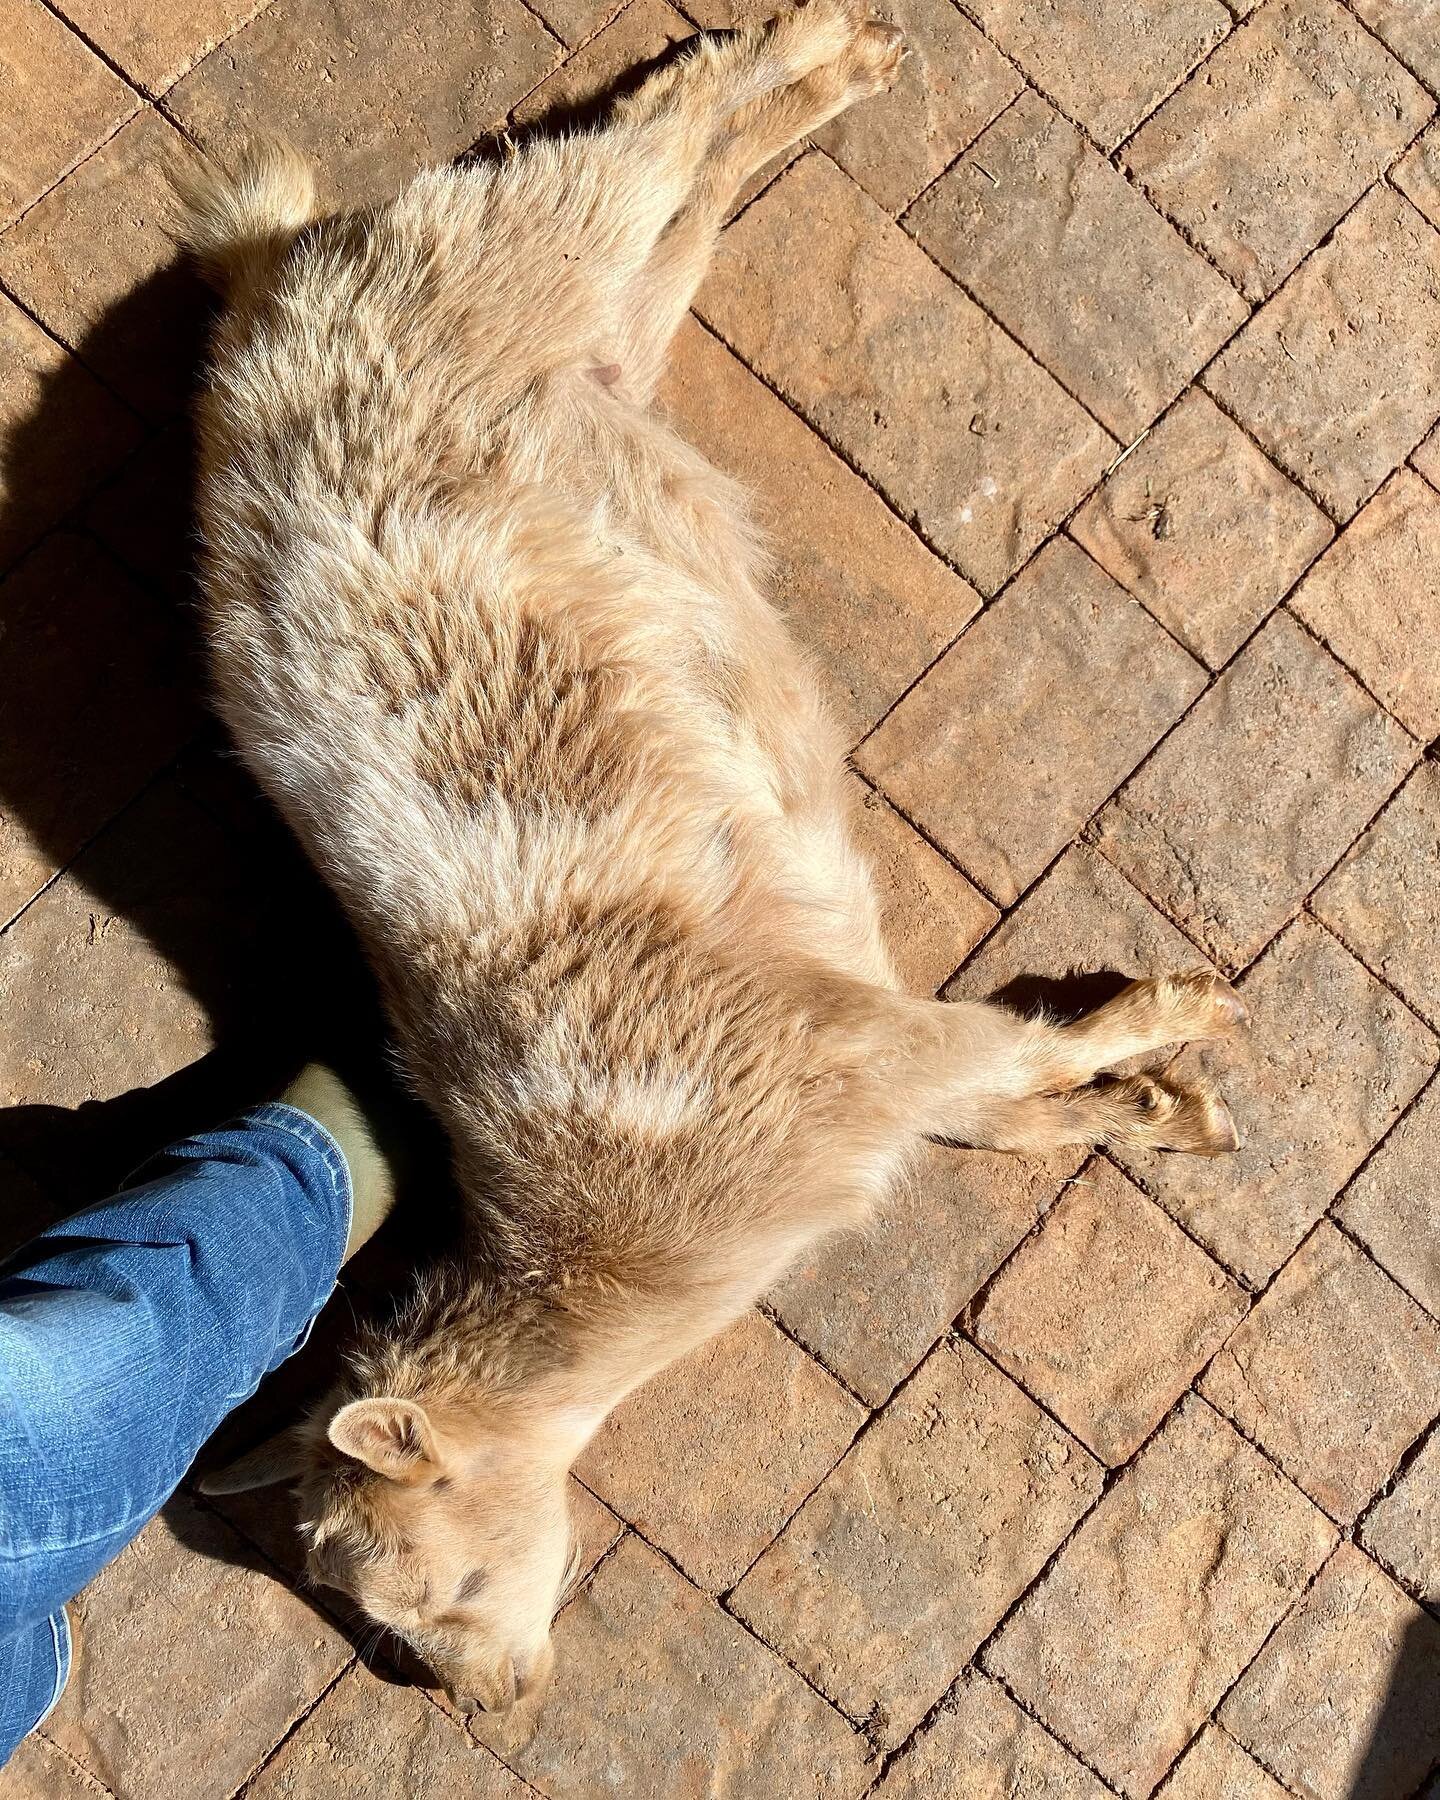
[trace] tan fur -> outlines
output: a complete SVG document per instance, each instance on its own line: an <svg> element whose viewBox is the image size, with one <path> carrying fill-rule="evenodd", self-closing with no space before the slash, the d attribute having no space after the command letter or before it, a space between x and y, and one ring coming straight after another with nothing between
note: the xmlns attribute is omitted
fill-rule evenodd
<svg viewBox="0 0 1440 1800"><path fill-rule="evenodd" d="M234 179L192 178L190 238L230 287L202 417L207 610L218 701L243 753L346 905L378 973L410 1080L447 1128L473 1234L465 1265L438 1278L357 1356L350 1381L302 1435L310 1564L416 1646L458 1698L503 1707L548 1671L548 1625L568 1572L565 1471L607 1411L639 1381L738 1314L815 1235L865 1219L925 1134L1019 1150L1085 1141L1229 1148L1234 1134L1218 1100L1145 1082L1092 1087L1096 1072L1140 1051L1224 1029L1240 1017L1233 995L1209 976L1137 983L1091 1018L1059 1028L993 1007L913 1001L895 992L869 875L850 843L841 750L811 669L766 603L766 562L742 495L651 411L652 390L736 189L762 160L894 75L899 36L830 0L695 49L642 87L599 133L534 144L506 164L432 172L366 217L305 222L305 183L283 152L258 151Z"/></svg>

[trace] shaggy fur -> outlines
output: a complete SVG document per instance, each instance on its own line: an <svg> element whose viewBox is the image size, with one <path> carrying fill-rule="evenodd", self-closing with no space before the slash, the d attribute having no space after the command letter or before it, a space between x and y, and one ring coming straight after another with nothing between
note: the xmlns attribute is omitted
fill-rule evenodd
<svg viewBox="0 0 1440 1800"><path fill-rule="evenodd" d="M1231 1027L1240 1003L1208 974L1134 983L1110 1006L1062 1028L983 1005L941 1005L895 992L870 877L850 843L843 758L813 673L765 599L766 563L743 496L652 412L652 390L736 189L761 162L894 75L899 34L829 0L693 49L642 86L597 133L531 145L505 164L430 172L373 214L316 221L307 169L283 151L256 151L232 178L202 167L188 177L189 241L228 295L202 415L206 607L218 703L244 756L343 901L377 972L409 1079L447 1129L474 1239L465 1265L435 1282L357 1356L348 1385L300 1435L311 1567L416 1646L459 1700L503 1708L549 1671L549 1624L570 1564L565 1472L608 1411L640 1381L740 1313L815 1235L865 1220L926 1134L1018 1151L1104 1141L1208 1151L1233 1147L1233 1128L1214 1095L1143 1078L1094 1084L1096 1073L1132 1054ZM289 1469L267 1457L231 1474L235 1486Z"/></svg>

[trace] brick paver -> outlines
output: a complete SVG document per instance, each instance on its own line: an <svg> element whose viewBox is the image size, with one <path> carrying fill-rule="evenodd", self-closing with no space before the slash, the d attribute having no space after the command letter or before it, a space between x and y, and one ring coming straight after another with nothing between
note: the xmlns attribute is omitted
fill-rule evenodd
<svg viewBox="0 0 1440 1800"><path fill-rule="evenodd" d="M1242 1141L1238 1154L1224 1164L1152 1153L1124 1153L1127 1166L1166 1209L1231 1268L1259 1287L1283 1264L1334 1196L1429 1078L1440 1052L1433 1035L1322 928L1304 916L1287 929L1239 984L1256 1021L1247 1037L1217 1053L1226 1088L1234 1097Z"/></svg>
<svg viewBox="0 0 1440 1800"><path fill-rule="evenodd" d="M1202 80L1185 85L1141 130L1125 150L1125 162L1147 191L1253 300L1271 293L1417 133L1434 110L1434 100L1337 0L1270 0L1208 60ZM1291 127L1277 139L1273 121L1282 114Z"/></svg>
<svg viewBox="0 0 1440 1800"><path fill-rule="evenodd" d="M205 314L197 275L180 266L169 226L174 204L165 169L175 166L186 147L178 131L153 108L146 108L117 132L67 180L44 197L0 241L0 280L55 336L82 356L87 366L141 411L158 416L183 409L191 398Z"/></svg>
<svg viewBox="0 0 1440 1800"><path fill-rule="evenodd" d="M633 1396L583 1459L571 1496L581 1583L556 1622L557 1683L538 1719L462 1721L436 1689L406 1685L302 1595L294 1503L282 1490L173 1504L85 1597L82 1676L0 1778L0 1800L318 1800L321 1795L777 1800L1440 1800L1440 583L1440 0L904 0L909 55L892 92L833 122L748 183L666 373L661 400L680 431L751 492L774 547L774 593L812 653L856 763L857 841L875 868L898 979L910 992L1074 1015L1135 975L1215 965L1236 978L1254 1016L1248 1035L1180 1057L1226 1092L1244 1141L1236 1156L1008 1156L935 1145L872 1226L816 1246L740 1325ZM326 1002L314 883L204 716L194 630L189 403L209 307L168 237L165 167L187 133L228 155L245 134L280 132L316 153L329 199L363 201L489 137L591 115L609 85L697 30L765 17L774 0L193 0L14 0L0 32L0 936L0 1251L126 1176L153 1146L252 1097ZM321 1352L354 1329L343 1298L322 1325ZM382 1300L394 1259L355 1286Z"/></svg>
<svg viewBox="0 0 1440 1800"><path fill-rule="evenodd" d="M1146 1796L1245 1667L1336 1541L1330 1522L1203 1402L1189 1398L1085 1524L1006 1626L983 1660L1066 1742L1132 1800Z"/></svg>
<svg viewBox="0 0 1440 1800"><path fill-rule="evenodd" d="M78 1677L45 1727L48 1736L120 1796L160 1800L222 1800L256 1770L307 1703L344 1668L352 1653L348 1642L327 1618L276 1578L224 1523L185 1499L175 1498L87 1591L77 1610L85 1651Z"/></svg>
<svg viewBox="0 0 1440 1800"><path fill-rule="evenodd" d="M732 1587L844 1452L865 1417L864 1410L803 1351L757 1313L753 1313L652 1380L613 1414L578 1462L582 1481L675 1561L698 1585L715 1592ZM743 1434L747 1453L737 1460L732 1450Z"/></svg>
<svg viewBox="0 0 1440 1800"><path fill-rule="evenodd" d="M903 1740L1001 1618L1095 1499L1100 1488L1100 1466L1011 1382L967 1344L942 1344L803 1508L734 1592L730 1604L741 1618L856 1719L864 1719L887 1746Z"/></svg>
<svg viewBox="0 0 1440 1800"><path fill-rule="evenodd" d="M1239 334L1205 378L1205 386L1339 521L1350 518L1427 431L1440 408L1440 237L1408 202L1382 184L1366 194L1325 242Z"/></svg>
<svg viewBox="0 0 1440 1800"><path fill-rule="evenodd" d="M1352 1523L1431 1417L1440 1373L1440 1328L1334 1227L1323 1221L1206 1371L1199 1389L1339 1522Z"/></svg>
<svg viewBox="0 0 1440 1800"><path fill-rule="evenodd" d="M0 467L0 569L6 568L91 491L135 445L141 434L129 410L72 355L15 303L0 293L0 440L6 448Z"/></svg>
<svg viewBox="0 0 1440 1800"><path fill-rule="evenodd" d="M986 1291L967 1327L975 1340L1110 1466L1128 1459L1247 1310L1245 1292L1118 1172L1097 1158L1065 1193L1038 1234L1024 1244Z"/></svg>
<svg viewBox="0 0 1440 1800"><path fill-rule="evenodd" d="M953 1800L958 1794L984 1799L1019 1796L1026 1800L1104 1800L1108 1790L1091 1773L1011 1701L999 1685L976 1673L963 1676L955 1691L947 1696L935 1720L920 1733L914 1746L894 1764L876 1792L877 1800Z"/></svg>
<svg viewBox="0 0 1440 1800"><path fill-rule="evenodd" d="M1390 982L1425 1017L1440 1024L1440 966L1427 951L1440 921L1440 859L1435 853L1440 837L1440 768L1427 760L1315 896L1315 910L1371 968Z"/></svg>
<svg viewBox="0 0 1440 1800"><path fill-rule="evenodd" d="M1400 1578L1408 1590L1434 1611L1440 1610L1440 1431L1433 1432L1395 1482L1392 1490L1377 1501L1363 1522L1360 1537L1366 1549Z"/></svg>
<svg viewBox="0 0 1440 1800"><path fill-rule="evenodd" d="M1099 823L1099 841L1106 854L1228 970L1243 967L1270 940L1399 784L1416 758L1418 746L1291 617L1282 612L1268 622L1105 812Z"/></svg>
<svg viewBox="0 0 1440 1800"><path fill-rule="evenodd" d="M827 158L810 155L786 172L729 231L697 303L702 317L885 494L982 591L993 594L1092 485L1116 452L1114 441ZM809 250L804 264L790 260L788 249L802 234Z"/></svg>
<svg viewBox="0 0 1440 1800"><path fill-rule="evenodd" d="M1176 5L1161 0L1098 0L1097 5L1057 7L1040 0L973 0L969 9L992 37L1019 64L1041 92L1053 98L1106 149L1128 134L1224 36L1230 21L1217 0L1182 0Z"/></svg>
<svg viewBox="0 0 1440 1800"><path fill-rule="evenodd" d="M1346 1229L1366 1246L1372 1256L1435 1317L1440 1318L1440 1209L1435 1208L1429 1186L1430 1171L1440 1166L1440 1083L1432 1082L1416 1105L1407 1113L1347 1188L1336 1210Z"/></svg>
<svg viewBox="0 0 1440 1800"><path fill-rule="evenodd" d="M425 160L446 161L504 123L511 108L544 77L559 55L557 43L520 0L426 0L408 11L403 32L395 29L392 15L360 0L279 0L195 67L167 94L167 105L187 131L216 154L231 153L247 135L279 134L320 158L328 184L350 201L381 198Z"/></svg>
<svg viewBox="0 0 1440 1800"><path fill-rule="evenodd" d="M715 1790L756 1797L782 1792L791 1772L803 1767L806 1793L842 1800L862 1792L872 1781L865 1743L825 1701L714 1603L698 1594L659 1555L631 1537L604 1563L588 1587L562 1614L555 1633L559 1662L545 1730L505 1757L525 1780L545 1796L622 1794L644 1800ZM475 1726L482 1738L508 1739L504 1720ZM636 1730L635 1706L643 1694L645 1729Z"/></svg>
<svg viewBox="0 0 1440 1800"><path fill-rule="evenodd" d="M1146 613L1068 539L1051 542L859 749L856 762L868 777L999 902L1011 905L1201 690L1203 671ZM1133 680L1122 687L1107 677L1122 666ZM1021 781L1028 792L1026 805L1014 803Z"/></svg>
<svg viewBox="0 0 1440 1800"><path fill-rule="evenodd" d="M962 631L980 607L980 597L897 521L881 500L713 337L693 321L682 331L660 395L674 422L707 456L755 491L777 555L776 588L791 627L820 659L843 724L853 744Z"/></svg>
<svg viewBox="0 0 1440 1800"><path fill-rule="evenodd" d="M1201 390L1192 388L1071 521L1071 533L1106 571L1136 596L1183 644L1212 668L1221 668L1328 543L1334 530L1321 510L1263 454Z"/></svg>
<svg viewBox="0 0 1440 1800"><path fill-rule="evenodd" d="M959 1152L935 1147L926 1151L916 1172L872 1226L817 1245L774 1289L768 1299L781 1323L868 1403L879 1406L931 1348L985 1281L1038 1221L1083 1159L1078 1151L1022 1160L999 1153Z"/></svg>
<svg viewBox="0 0 1440 1800"><path fill-rule="evenodd" d="M1219 1727L1208 1724L1183 1757L1165 1791L1168 1800L1285 1800L1285 1790L1232 1739Z"/></svg>
<svg viewBox="0 0 1440 1800"><path fill-rule="evenodd" d="M1221 1709L1222 1723L1293 1791L1309 1800L1349 1800L1364 1794L1410 1795L1440 1754L1440 1715L1433 1702L1440 1671L1440 1625L1399 1590L1377 1566L1350 1544L1339 1547L1310 1592L1275 1634Z"/></svg>
<svg viewBox="0 0 1440 1800"><path fill-rule="evenodd" d="M908 215L907 224L922 244L1123 442L1131 441L1249 316L1243 300L1064 119L1035 94L1018 99Z"/></svg>

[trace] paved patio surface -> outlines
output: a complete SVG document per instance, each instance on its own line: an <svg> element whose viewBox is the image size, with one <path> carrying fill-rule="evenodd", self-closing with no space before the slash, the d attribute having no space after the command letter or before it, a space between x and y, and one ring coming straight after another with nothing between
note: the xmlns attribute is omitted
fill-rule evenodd
<svg viewBox="0 0 1440 1800"><path fill-rule="evenodd" d="M289 1585L296 1558L282 1498L178 1499L87 1595L85 1680L0 1780L4 1800L299 1800L313 1796L881 1796L885 1800L1387 1800L1440 1793L1440 767L1440 5L1424 0L896 0L914 51L896 93L846 117L748 195L681 339L665 400L701 447L754 484L774 530L788 614L823 663L849 736L901 965L918 990L1077 1002L1104 991L1104 974L1212 964L1238 981L1256 1020L1248 1044L1211 1057L1246 1137L1236 1158L1008 1158L937 1150L886 1223L822 1252L728 1335L633 1399L584 1457L575 1494L590 1575L557 1624L561 1674L536 1735L462 1726L437 1696L357 1659L351 1631ZM380 196L418 166L575 105L722 10L653 0L275 0L11 0L0 35L0 693L0 1231L6 1244L114 1181L156 1142L250 1091L304 1045L347 977L321 896L203 717L188 601L187 408L206 309L164 235L162 166L183 132L222 152L252 130L279 130L318 154L333 195ZM350 1285L362 1307L404 1260L395 1245Z"/></svg>

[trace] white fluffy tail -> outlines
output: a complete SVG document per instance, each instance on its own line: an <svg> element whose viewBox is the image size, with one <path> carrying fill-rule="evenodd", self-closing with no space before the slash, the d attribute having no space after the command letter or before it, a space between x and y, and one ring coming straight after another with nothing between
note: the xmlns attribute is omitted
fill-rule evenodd
<svg viewBox="0 0 1440 1800"><path fill-rule="evenodd" d="M179 205L178 237L195 256L210 282L233 300L262 289L299 233L315 217L315 189L311 165L295 148L277 141L248 145L231 174L200 156L170 172Z"/></svg>

